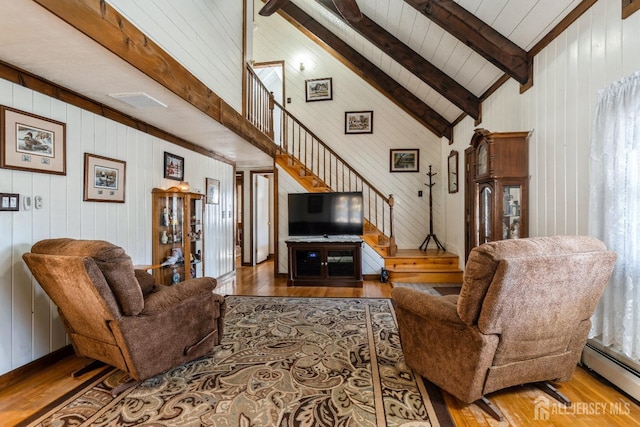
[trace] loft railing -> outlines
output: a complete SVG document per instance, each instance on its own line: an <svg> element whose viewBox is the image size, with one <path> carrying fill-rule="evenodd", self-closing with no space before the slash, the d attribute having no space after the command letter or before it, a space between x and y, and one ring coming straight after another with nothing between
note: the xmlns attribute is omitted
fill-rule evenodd
<svg viewBox="0 0 640 427"><path fill-rule="evenodd" d="M245 104L246 118L261 131L268 136L274 139L273 106L273 95L268 90L250 66L247 66L247 72L245 98Z"/></svg>
<svg viewBox="0 0 640 427"><path fill-rule="evenodd" d="M367 232L377 231L389 237L391 247L395 246L393 231L393 195L386 196L354 169L310 130L276 101L251 68L247 67L247 86L246 103L247 119L264 133L272 138L282 154L287 154L294 161L301 163L308 172L314 175L333 191L347 192L352 191L363 192L363 212L370 228Z"/></svg>

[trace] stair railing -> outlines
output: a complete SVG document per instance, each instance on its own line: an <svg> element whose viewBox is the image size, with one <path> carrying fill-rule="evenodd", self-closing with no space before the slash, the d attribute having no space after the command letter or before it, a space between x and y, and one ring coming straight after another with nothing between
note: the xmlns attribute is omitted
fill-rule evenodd
<svg viewBox="0 0 640 427"><path fill-rule="evenodd" d="M279 147L280 153L288 155L293 162L299 162L304 169L303 173L315 175L325 185L333 191L348 192L363 192L363 211L369 227L365 232L378 232L389 237L391 249L395 253L395 244L393 232L393 195L386 196L375 187L295 117L288 112L285 107L273 99L273 95L266 88L252 69L248 66L247 96L245 101L262 105L247 105L247 119L263 132L271 137Z"/></svg>

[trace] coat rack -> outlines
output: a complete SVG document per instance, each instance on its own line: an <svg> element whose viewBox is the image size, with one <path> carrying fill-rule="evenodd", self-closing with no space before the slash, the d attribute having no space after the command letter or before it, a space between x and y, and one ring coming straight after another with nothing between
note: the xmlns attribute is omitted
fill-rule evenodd
<svg viewBox="0 0 640 427"><path fill-rule="evenodd" d="M420 246L420 249L426 251L430 241L432 237L437 247L438 248L444 251L447 249L442 245L433 231L433 219L432 196L432 187L436 184L432 181L432 177L438 173L432 173L432 165L429 165L429 172L426 174L429 178L429 184L424 183L429 187L429 233L423 242Z"/></svg>

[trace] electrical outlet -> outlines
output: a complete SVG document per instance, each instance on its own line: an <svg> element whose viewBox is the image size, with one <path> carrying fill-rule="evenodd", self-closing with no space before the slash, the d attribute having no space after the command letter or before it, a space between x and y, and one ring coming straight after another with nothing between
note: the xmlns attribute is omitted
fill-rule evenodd
<svg viewBox="0 0 640 427"><path fill-rule="evenodd" d="M423 192L424 191L420 190L418 192L418 197L423 197Z"/></svg>

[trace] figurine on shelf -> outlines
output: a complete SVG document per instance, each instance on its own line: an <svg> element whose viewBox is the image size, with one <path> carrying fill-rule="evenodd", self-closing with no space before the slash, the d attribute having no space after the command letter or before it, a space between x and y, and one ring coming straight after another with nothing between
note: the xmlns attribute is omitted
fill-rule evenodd
<svg viewBox="0 0 640 427"><path fill-rule="evenodd" d="M162 244L167 244L169 240L169 237L166 230L163 230L161 233L161 235L160 240Z"/></svg>
<svg viewBox="0 0 640 427"><path fill-rule="evenodd" d="M169 212L167 207L163 208L163 226L168 226L170 225L170 221Z"/></svg>
<svg viewBox="0 0 640 427"><path fill-rule="evenodd" d="M511 225L510 229L511 233L510 234L510 238L514 239L518 239L519 238L519 234L520 222L518 219L514 219Z"/></svg>
<svg viewBox="0 0 640 427"><path fill-rule="evenodd" d="M180 282L180 275L176 268L174 268L173 271L172 280L172 284L176 284Z"/></svg>
<svg viewBox="0 0 640 427"><path fill-rule="evenodd" d="M172 248L171 255L161 264L162 266L173 265L179 262L183 261L183 256L181 248Z"/></svg>

